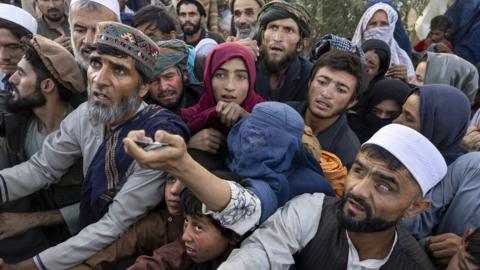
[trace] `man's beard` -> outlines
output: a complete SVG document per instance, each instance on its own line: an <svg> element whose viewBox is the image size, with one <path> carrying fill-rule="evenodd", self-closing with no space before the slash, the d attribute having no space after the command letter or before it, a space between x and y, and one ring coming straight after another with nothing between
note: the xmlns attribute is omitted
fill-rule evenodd
<svg viewBox="0 0 480 270"><path fill-rule="evenodd" d="M48 11L43 15L47 18L52 21L57 22L62 20L63 18L63 12L55 8L51 8L53 9L46 10ZM51 11L55 11L54 16L53 16L49 14Z"/></svg>
<svg viewBox="0 0 480 270"><path fill-rule="evenodd" d="M107 107L101 104L96 104L91 97L88 100L88 110L90 118L96 123L106 124L110 124L114 123L132 113L136 111L142 100L139 96L139 91L137 90L130 96L126 96L122 97L119 103L115 104L111 107ZM91 91L88 92L91 93Z"/></svg>
<svg viewBox="0 0 480 270"><path fill-rule="evenodd" d="M15 86L13 86L16 93L17 93L16 98L12 95L9 96L6 106L8 111L12 113L16 113L33 109L45 105L47 101L40 89L40 82L36 82L35 91L31 95L27 96L21 97L18 91Z"/></svg>
<svg viewBox="0 0 480 270"><path fill-rule="evenodd" d="M398 223L400 219L392 221L388 221L380 218L372 218L372 210L370 206L362 199L355 196L350 193L346 193L342 199L336 203L336 217L338 222L341 227L347 230L352 232L365 233L369 233L385 231L393 227ZM353 200L364 208L366 215L365 219L359 221L355 220L349 216L349 214L344 211L345 206L349 198Z"/></svg>
<svg viewBox="0 0 480 270"><path fill-rule="evenodd" d="M237 34L237 38L240 39L253 39L258 30L258 27L254 25L252 26L250 26L250 31L241 33L238 27L235 28Z"/></svg>
<svg viewBox="0 0 480 270"><path fill-rule="evenodd" d="M288 52L282 59L278 60L270 59L268 52L268 49L264 46L266 45L262 45L261 53L263 61L268 72L273 74L277 74L286 70L298 55L296 51Z"/></svg>
<svg viewBox="0 0 480 270"><path fill-rule="evenodd" d="M182 90L182 92L177 98L174 102L169 103L165 103L158 101L161 100L161 95L157 95L157 97L153 98L152 98L155 102L156 103L164 108L168 109L169 110L174 111L178 110L181 103L182 103L184 94L184 90ZM169 90L164 90L161 92L167 95L171 93L176 93L176 90L172 89L167 89Z"/></svg>
<svg viewBox="0 0 480 270"><path fill-rule="evenodd" d="M82 52L89 51L91 52L93 49L94 48L90 45L82 45L78 50L72 38L71 42L72 44L72 51L73 51L76 62L85 70L87 70L89 66L90 62L88 58L86 60L84 57L82 53Z"/></svg>
<svg viewBox="0 0 480 270"><path fill-rule="evenodd" d="M197 24L193 24L189 23L188 24L193 26L192 30L185 30L185 25L187 25L187 23L185 23L182 25L181 26L182 30L185 35L192 35L196 33L200 30L201 26L200 20Z"/></svg>

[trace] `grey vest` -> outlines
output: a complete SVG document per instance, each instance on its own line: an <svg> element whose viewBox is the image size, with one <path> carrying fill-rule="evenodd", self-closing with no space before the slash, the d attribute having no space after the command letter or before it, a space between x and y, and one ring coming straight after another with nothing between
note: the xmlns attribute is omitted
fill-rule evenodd
<svg viewBox="0 0 480 270"><path fill-rule="evenodd" d="M307 270L311 269L334 270L347 269L348 259L348 240L346 236L345 229L340 228L337 220L335 216L337 199L326 196L324 200L321 221L317 232L313 239L309 242L305 248L294 256L295 260L295 266L297 270ZM388 261L380 268L386 270L399 270L403 269L408 270L424 270L435 269L425 252L414 238L407 232L401 228L397 227L397 232L398 236L396 244Z"/></svg>

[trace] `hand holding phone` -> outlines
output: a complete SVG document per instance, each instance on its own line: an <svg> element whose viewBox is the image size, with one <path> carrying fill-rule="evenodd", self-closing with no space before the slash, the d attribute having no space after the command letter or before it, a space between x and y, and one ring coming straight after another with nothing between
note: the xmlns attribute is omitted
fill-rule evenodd
<svg viewBox="0 0 480 270"><path fill-rule="evenodd" d="M146 151L150 151L159 148L167 146L169 146L169 144L156 141L155 142L151 142L145 141L135 140L135 142L138 146L143 148Z"/></svg>

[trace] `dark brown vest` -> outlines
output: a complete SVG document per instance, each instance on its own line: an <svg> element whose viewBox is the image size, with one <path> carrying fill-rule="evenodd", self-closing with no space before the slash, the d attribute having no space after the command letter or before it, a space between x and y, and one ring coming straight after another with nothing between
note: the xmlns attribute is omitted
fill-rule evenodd
<svg viewBox="0 0 480 270"><path fill-rule="evenodd" d="M326 196L324 200L322 214L317 233L302 251L295 255L295 268L298 270L314 270L318 269L327 270L334 270L347 269L348 257L348 241L346 236L345 229L340 228L335 216L336 208L335 202L339 200ZM388 261L380 268L386 270L399 270L403 269L408 270L424 270L435 269L425 252L418 243L411 235L401 228L397 227L397 232L398 236L396 244Z"/></svg>

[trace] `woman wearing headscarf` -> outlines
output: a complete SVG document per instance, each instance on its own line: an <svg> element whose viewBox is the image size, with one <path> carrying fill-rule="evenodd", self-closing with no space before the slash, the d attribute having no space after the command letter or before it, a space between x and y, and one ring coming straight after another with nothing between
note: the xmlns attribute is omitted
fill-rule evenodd
<svg viewBox="0 0 480 270"><path fill-rule="evenodd" d="M423 86L418 89L413 91L404 103L402 113L394 122L408 126L418 131L432 142L442 154L448 165L459 157L467 152L462 145L462 140L468 128L470 116L470 104L466 96L456 88L446 85L433 84Z"/></svg>
<svg viewBox="0 0 480 270"><path fill-rule="evenodd" d="M453 86L461 90L468 98L473 105L478 90L479 76L477 68L469 62L458 56L451 54L428 52L423 60L418 65L416 71L416 80L412 81L412 84L419 86L425 84L445 84Z"/></svg>
<svg viewBox="0 0 480 270"><path fill-rule="evenodd" d="M402 81L395 79L382 79L375 84L361 101L355 113L348 113L348 119L349 125L362 143L366 141L381 128L386 125L392 123L394 119L398 117L402 111L402 106L411 91L410 87Z"/></svg>
<svg viewBox="0 0 480 270"><path fill-rule="evenodd" d="M367 73L369 81L369 88L373 85L380 80L384 79L390 65L390 57L391 59L390 47L384 41L377 39L371 39L366 41L362 44L362 48L365 55L367 67Z"/></svg>
<svg viewBox="0 0 480 270"><path fill-rule="evenodd" d="M204 70L204 80L205 92L196 105L192 107L180 110L180 115L187 124L193 136L189 143L189 147L216 154L222 145L229 130L239 119L248 115L253 109L255 105L263 101L261 97L255 93L254 86L256 75L255 63L250 53L247 48L236 43L224 43L214 48L206 59Z"/></svg>
<svg viewBox="0 0 480 270"><path fill-rule="evenodd" d="M351 41L355 44L360 45L364 42L371 39L379 39L384 41L390 47L391 55L391 59L390 63L392 70L388 73L392 73L392 75L401 77L400 72L400 68L394 65L402 65L406 67L408 80L414 79L415 73L414 68L411 60L406 52L402 49L400 47L394 38L394 33L395 25L398 19L398 14L390 5L383 3L377 3L366 10L362 16L357 27L354 35ZM387 21L376 19L386 16Z"/></svg>

